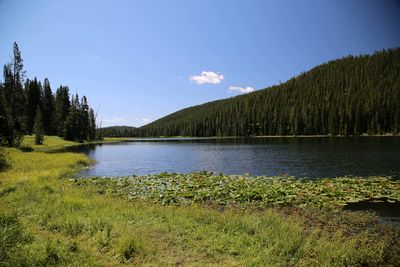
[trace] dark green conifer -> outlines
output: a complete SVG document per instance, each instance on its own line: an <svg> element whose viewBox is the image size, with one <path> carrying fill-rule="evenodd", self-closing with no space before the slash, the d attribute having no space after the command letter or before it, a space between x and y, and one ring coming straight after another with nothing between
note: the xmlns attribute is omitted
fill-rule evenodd
<svg viewBox="0 0 400 267"><path fill-rule="evenodd" d="M54 125L55 105L54 101L54 96L51 89L49 79L45 78L43 86L42 111L43 109L43 120L45 129L45 133L48 135L52 135L56 134L55 128Z"/></svg>
<svg viewBox="0 0 400 267"><path fill-rule="evenodd" d="M37 110L37 112L35 118L34 126L35 142L36 145L41 145L43 144L44 136L44 129L43 118L42 113L39 107L39 105L36 110Z"/></svg>
<svg viewBox="0 0 400 267"><path fill-rule="evenodd" d="M25 104L23 122L23 128L26 134L32 134L36 115L37 113L37 108L42 109L42 87L40 81L39 83L36 78L32 80L27 79L24 92L25 98Z"/></svg>
<svg viewBox="0 0 400 267"><path fill-rule="evenodd" d="M18 146L22 140L23 136L22 127L21 128L24 108L23 84L25 75L25 71L23 69L23 62L20 51L16 42L13 45L13 55L10 63L4 65L4 69L3 73L4 79L3 90L3 95L8 116L9 124L10 131L6 139L7 146Z"/></svg>
<svg viewBox="0 0 400 267"><path fill-rule="evenodd" d="M96 120L95 116L94 111L91 107L89 110L89 117L88 134L88 140L92 141L96 139Z"/></svg>
<svg viewBox="0 0 400 267"><path fill-rule="evenodd" d="M57 89L55 97L55 105L54 124L55 130L57 135L61 137L64 135L64 130L65 122L69 112L70 108L69 88L66 86L61 86Z"/></svg>

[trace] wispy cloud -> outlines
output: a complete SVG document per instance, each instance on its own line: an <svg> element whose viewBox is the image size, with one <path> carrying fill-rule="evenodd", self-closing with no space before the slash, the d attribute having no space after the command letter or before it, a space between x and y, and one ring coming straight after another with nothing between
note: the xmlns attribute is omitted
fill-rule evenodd
<svg viewBox="0 0 400 267"><path fill-rule="evenodd" d="M115 123L120 122L125 120L123 118L113 117L108 119L104 119L101 121L108 123Z"/></svg>
<svg viewBox="0 0 400 267"><path fill-rule="evenodd" d="M247 93L254 92L255 90L254 88L250 87L244 87L232 86L228 88L228 89L230 93L234 92L241 93Z"/></svg>
<svg viewBox="0 0 400 267"><path fill-rule="evenodd" d="M140 126L151 122L152 120L146 117L135 117L137 118L133 118L133 119L135 123L135 124Z"/></svg>
<svg viewBox="0 0 400 267"><path fill-rule="evenodd" d="M222 82L223 79L224 81L224 77L222 74L211 71L204 71L199 75L194 75L189 78L189 80L198 84L210 83L211 84L218 84Z"/></svg>

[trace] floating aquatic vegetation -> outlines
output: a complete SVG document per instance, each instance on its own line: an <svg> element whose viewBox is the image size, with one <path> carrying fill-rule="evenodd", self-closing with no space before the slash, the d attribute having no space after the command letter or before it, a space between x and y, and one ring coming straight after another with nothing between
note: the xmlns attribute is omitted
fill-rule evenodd
<svg viewBox="0 0 400 267"><path fill-rule="evenodd" d="M112 194L125 195L134 200L142 200L165 204L212 203L223 205L238 205L251 203L262 206L274 206L279 205L305 207L309 206L339 208L347 203L369 200L375 200L400 201L400 181L387 177L370 177L366 178L352 177L327 178L314 180L302 179L297 179L291 176L263 177L217 175L207 172L199 172L188 174L162 173L157 175L152 175L129 177L107 178L94 177L89 179L76 179L72 181L78 185L93 184L100 187L99 192L107 192Z"/></svg>

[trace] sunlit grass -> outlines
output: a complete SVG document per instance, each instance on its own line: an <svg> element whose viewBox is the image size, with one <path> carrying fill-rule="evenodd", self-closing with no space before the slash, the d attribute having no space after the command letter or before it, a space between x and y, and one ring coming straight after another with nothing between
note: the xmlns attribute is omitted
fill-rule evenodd
<svg viewBox="0 0 400 267"><path fill-rule="evenodd" d="M85 156L81 154L71 153L56 153L52 154L43 152L30 152L24 153L16 149L7 149L6 154L8 167L2 172L0 172L0 182L3 183L7 182L12 183L24 181L33 182L46 179L52 179L74 173L78 169L83 166L87 166L91 161Z"/></svg>
<svg viewBox="0 0 400 267"><path fill-rule="evenodd" d="M21 146L26 147L30 147L34 149L40 149L38 150L45 149L60 149L71 146L79 144L80 143L69 141L67 141L57 136L44 136L43 144L41 145L35 145L35 136L33 135L25 135L21 144Z"/></svg>
<svg viewBox="0 0 400 267"><path fill-rule="evenodd" d="M44 136L43 144L41 145L35 145L35 136L33 135L25 135L21 144L21 147L26 148L26 147L34 149L36 151L40 151L47 152L57 150L61 150L68 147L82 145L82 144L97 143L104 143L119 142L127 140L129 140L129 138L104 138L104 140L100 141L85 142L81 143L79 142L67 141L57 136Z"/></svg>
<svg viewBox="0 0 400 267"><path fill-rule="evenodd" d="M217 205L213 207L191 203L177 206L163 205L141 200L129 201L126 195L109 194L104 190L115 190L111 187L106 189L90 184L80 185L61 178L69 178L82 166L90 163L84 155L71 153L22 152L16 149L7 149L8 168L0 174L0 239L5 241L0 246L0 266L49 266L116 266L129 264L136 265L163 266L173 265L194 266L315 266L394 265L400 263L399 231L393 228L381 226L373 215L363 213L341 212L334 213L316 210L268 208L263 209L230 207ZM54 148L64 143L52 137L48 145Z"/></svg>

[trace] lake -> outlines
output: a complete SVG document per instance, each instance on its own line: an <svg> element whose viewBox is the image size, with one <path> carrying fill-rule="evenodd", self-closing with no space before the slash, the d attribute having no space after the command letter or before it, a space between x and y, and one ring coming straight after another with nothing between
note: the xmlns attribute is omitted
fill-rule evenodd
<svg viewBox="0 0 400 267"><path fill-rule="evenodd" d="M366 210L374 212L381 218L382 222L391 224L400 227L400 202L396 202L392 203L384 201L377 202L367 201L360 201L362 202L351 203L347 204L344 208L345 210L360 211L364 211Z"/></svg>
<svg viewBox="0 0 400 267"><path fill-rule="evenodd" d="M272 175L288 174L293 176L314 178L321 177L334 177L348 175L359 176L382 175L390 175L398 178L400 173L400 137L353 137L349 138L339 137L335 138L323 137L270 137L268 138L193 138L137 139L127 142L97 145L88 145L72 149L75 151L84 152L96 161L92 168L84 170L78 175L83 176L124 176L153 174L165 172L187 173L205 170L232 175L240 175L245 174L274 176Z"/></svg>

